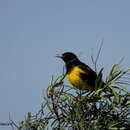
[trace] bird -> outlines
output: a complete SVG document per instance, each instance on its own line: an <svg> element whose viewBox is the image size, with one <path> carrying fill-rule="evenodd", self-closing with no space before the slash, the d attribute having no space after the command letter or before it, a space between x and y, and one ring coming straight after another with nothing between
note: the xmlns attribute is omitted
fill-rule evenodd
<svg viewBox="0 0 130 130"><path fill-rule="evenodd" d="M73 86L77 88L77 89L84 90L94 91L96 89L95 85L96 83L97 73L86 64L79 60L79 58L72 52L65 52L61 54L58 54L55 56L61 59L65 62L66 73L65 76L72 85Z"/></svg>

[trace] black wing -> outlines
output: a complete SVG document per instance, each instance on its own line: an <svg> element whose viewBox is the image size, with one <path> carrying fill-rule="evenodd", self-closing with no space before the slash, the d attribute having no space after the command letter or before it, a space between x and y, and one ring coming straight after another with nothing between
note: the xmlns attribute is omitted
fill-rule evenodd
<svg viewBox="0 0 130 130"><path fill-rule="evenodd" d="M86 72L87 73L81 73L80 75L83 81L87 83L87 84L91 86L95 86L95 83L97 75L95 71L94 71L87 65L81 62L80 65L77 66L82 69L82 70Z"/></svg>

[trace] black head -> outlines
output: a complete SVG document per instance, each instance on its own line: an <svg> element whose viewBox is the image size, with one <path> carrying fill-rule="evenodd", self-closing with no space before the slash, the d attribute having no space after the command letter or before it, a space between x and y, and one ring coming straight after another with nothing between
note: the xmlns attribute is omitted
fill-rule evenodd
<svg viewBox="0 0 130 130"><path fill-rule="evenodd" d="M74 62L72 61L78 60L78 58L74 53L70 52L66 52L61 55L57 55L57 57L61 58L65 63Z"/></svg>

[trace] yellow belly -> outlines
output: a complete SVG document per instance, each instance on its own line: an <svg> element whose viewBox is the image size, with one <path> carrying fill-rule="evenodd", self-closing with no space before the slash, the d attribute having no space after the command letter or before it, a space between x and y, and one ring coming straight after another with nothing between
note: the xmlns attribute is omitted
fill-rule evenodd
<svg viewBox="0 0 130 130"><path fill-rule="evenodd" d="M74 67L69 74L66 75L68 76L66 76L69 82L74 86L79 89L84 90L89 90L91 87L86 84L88 83L83 82L83 81L80 77L80 73L87 73L85 72L78 67Z"/></svg>

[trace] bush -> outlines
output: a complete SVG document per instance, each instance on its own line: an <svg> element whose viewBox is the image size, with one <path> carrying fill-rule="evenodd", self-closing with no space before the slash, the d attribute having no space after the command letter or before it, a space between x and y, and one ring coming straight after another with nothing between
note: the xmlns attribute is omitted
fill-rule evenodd
<svg viewBox="0 0 130 130"><path fill-rule="evenodd" d="M33 115L29 112L27 116L26 120L22 121L21 122L19 127L17 128L20 130L24 129L25 130L42 130L46 129L59 130L66 130L64 129L73 130L126 130L130 129L130 92L127 92L124 86L128 86L129 84L129 71L130 69L124 70L120 70L118 64L114 64L111 69L107 77L103 88L102 86L102 73L103 69L102 68L98 74L96 82L96 91L81 91L71 86L66 85L63 81L65 76L63 73L59 78L55 79L52 77L50 84L47 89L46 92L46 96L44 96L44 99L40 110L34 115Z"/></svg>

